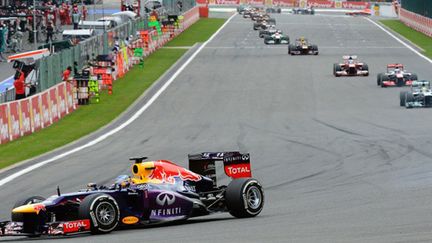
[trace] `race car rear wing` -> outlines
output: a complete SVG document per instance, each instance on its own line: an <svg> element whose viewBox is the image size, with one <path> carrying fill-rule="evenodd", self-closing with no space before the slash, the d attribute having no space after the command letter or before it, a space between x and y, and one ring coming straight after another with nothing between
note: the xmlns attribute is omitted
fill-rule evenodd
<svg viewBox="0 0 432 243"><path fill-rule="evenodd" d="M194 172L203 175L212 179L216 186L216 171L215 162L219 161L223 162L224 166L224 171L227 176L234 178L252 177L250 162L250 153L241 153L237 151L232 152L205 152L197 154L188 154L189 162L189 169Z"/></svg>
<svg viewBox="0 0 432 243"><path fill-rule="evenodd" d="M351 59L356 60L358 57L355 55L346 55L342 57L344 60L347 60L351 58Z"/></svg>
<svg viewBox="0 0 432 243"><path fill-rule="evenodd" d="M389 64L388 63L387 68L399 68L403 69L404 65L402 64L394 63L396 64Z"/></svg>

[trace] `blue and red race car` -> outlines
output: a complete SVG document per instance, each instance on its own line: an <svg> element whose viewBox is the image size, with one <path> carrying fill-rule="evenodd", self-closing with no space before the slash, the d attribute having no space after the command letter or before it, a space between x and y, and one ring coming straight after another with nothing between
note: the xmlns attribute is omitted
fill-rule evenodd
<svg viewBox="0 0 432 243"><path fill-rule="evenodd" d="M180 220L222 212L228 212L232 215L239 218L256 216L262 211L264 203L264 193L261 184L255 179L251 178L250 155L247 153L233 152L189 154L189 170L166 160L151 161L143 162L147 157L130 158L135 162L132 166L132 176L119 176L111 186L99 186L93 183L89 183L86 189L76 192L62 194L58 188L57 194L46 199L38 196L28 197L18 201L13 208L11 221L0 222L0 236L20 236L65 235L86 232L95 233L108 233L120 227L143 225ZM217 186L215 165L218 161L223 162L225 174L233 179L228 185Z"/></svg>

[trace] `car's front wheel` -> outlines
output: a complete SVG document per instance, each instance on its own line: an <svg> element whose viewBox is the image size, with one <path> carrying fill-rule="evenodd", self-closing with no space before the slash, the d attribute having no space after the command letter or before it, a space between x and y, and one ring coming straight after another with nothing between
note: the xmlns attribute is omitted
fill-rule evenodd
<svg viewBox="0 0 432 243"><path fill-rule="evenodd" d="M84 198L79 207L79 215L80 219L89 219L91 226L91 232L94 234L108 233L112 231L117 227L119 223L120 213L118 205L115 199L109 195L101 193L90 195Z"/></svg>
<svg viewBox="0 0 432 243"><path fill-rule="evenodd" d="M238 218L253 217L257 216L262 210L264 205L264 194L263 189L259 182L255 179L251 178L240 178L238 179L234 179L228 186L226 190L225 195L226 205L231 215Z"/></svg>

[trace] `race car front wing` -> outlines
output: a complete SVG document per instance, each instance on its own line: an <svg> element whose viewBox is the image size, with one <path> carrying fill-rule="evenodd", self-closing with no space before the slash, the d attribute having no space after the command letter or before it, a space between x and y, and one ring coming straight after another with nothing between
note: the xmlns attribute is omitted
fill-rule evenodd
<svg viewBox="0 0 432 243"><path fill-rule="evenodd" d="M90 220L84 219L85 220L66 221L49 223L42 226L41 228L41 232L35 232L29 233L25 231L24 222L18 222L8 221L0 222L0 237L9 236L24 236L47 235L53 236L60 235L67 235L79 233L90 232Z"/></svg>

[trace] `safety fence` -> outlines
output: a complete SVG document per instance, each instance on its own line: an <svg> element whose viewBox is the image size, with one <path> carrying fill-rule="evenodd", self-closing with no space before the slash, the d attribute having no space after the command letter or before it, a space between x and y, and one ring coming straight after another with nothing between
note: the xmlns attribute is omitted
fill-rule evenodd
<svg viewBox="0 0 432 243"><path fill-rule="evenodd" d="M41 129L49 126L71 112L76 108L73 98L73 88L71 84L67 83L60 83L43 92L37 94L28 98L17 101L9 102L4 104L0 104L0 145L17 139L22 136L30 134Z"/></svg>
<svg viewBox="0 0 432 243"><path fill-rule="evenodd" d="M369 8L372 4L369 2L349 1L339 0L197 0L197 3L201 5L207 4L212 5L238 5L247 4L259 6L261 5L272 6L272 5L276 6L287 7L304 7L327 8L335 8L356 9L360 9Z"/></svg>
<svg viewBox="0 0 432 243"><path fill-rule="evenodd" d="M22 100L0 104L0 145L9 142L49 126L74 110L80 105L79 100L83 98L87 98L92 95L90 89L86 87L78 85L79 81L72 79L71 82L62 82L53 86L42 92ZM96 81L98 86L97 90L106 88L112 93L113 82L119 78L123 77L133 66L142 62L144 58L163 46L166 43L181 33L199 19L199 11L197 6L182 14L184 15L177 24L164 27L160 31L152 29L138 30L139 36L128 46L122 46L115 56L113 72L106 72L105 68L91 68L90 72L92 76L100 76L101 78ZM111 37L113 40L117 37L121 38L127 36L128 30L123 29L123 33L120 29ZM61 54L51 60L51 65L56 65L61 68L62 64ZM87 55L95 55L102 52L88 50ZM105 45L109 46L111 45L108 41ZM54 70L46 72L54 72ZM140 53L143 55L136 55Z"/></svg>
<svg viewBox="0 0 432 243"><path fill-rule="evenodd" d="M403 8L400 9L399 17L402 22L406 25L412 28L429 36L432 37L432 18L426 17L422 15L409 11Z"/></svg>

